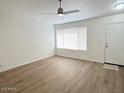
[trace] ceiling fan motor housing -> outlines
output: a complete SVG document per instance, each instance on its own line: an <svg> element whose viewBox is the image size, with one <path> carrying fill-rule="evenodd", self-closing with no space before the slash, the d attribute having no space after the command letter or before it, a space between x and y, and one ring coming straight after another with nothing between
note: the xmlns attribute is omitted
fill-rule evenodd
<svg viewBox="0 0 124 93"><path fill-rule="evenodd" d="M60 7L58 10L58 14L64 14L63 10L64 9Z"/></svg>

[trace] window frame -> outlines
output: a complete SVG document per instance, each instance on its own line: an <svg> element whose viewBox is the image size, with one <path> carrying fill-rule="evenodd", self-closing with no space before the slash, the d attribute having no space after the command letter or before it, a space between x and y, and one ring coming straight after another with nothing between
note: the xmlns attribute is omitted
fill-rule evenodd
<svg viewBox="0 0 124 93"><path fill-rule="evenodd" d="M86 25L83 25L79 26L75 26L71 27L73 26L67 27L63 28L65 27L55 29L55 44L56 50L60 49L61 50L67 50L80 51L87 51L88 49L88 27ZM86 27L86 49L74 49L68 48L64 48L64 44L63 43L63 48L58 48L57 45L57 30L61 30L71 28L78 28L79 27ZM76 44L79 45L79 43ZM77 35L79 35L78 33ZM64 40L64 39L63 38L63 40ZM78 40L79 42L79 39Z"/></svg>

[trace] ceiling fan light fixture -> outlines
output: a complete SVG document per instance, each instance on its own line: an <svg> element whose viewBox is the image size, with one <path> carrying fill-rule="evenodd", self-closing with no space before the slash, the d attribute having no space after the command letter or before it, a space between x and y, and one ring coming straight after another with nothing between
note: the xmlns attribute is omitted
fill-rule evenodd
<svg viewBox="0 0 124 93"><path fill-rule="evenodd" d="M63 8L60 7L58 10L58 16L64 16Z"/></svg>
<svg viewBox="0 0 124 93"><path fill-rule="evenodd" d="M64 16L64 14L58 14L58 16Z"/></svg>

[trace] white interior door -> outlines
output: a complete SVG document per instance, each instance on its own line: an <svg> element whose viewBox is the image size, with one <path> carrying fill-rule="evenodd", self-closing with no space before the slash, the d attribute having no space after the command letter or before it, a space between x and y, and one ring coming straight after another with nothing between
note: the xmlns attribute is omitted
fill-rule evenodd
<svg viewBox="0 0 124 93"><path fill-rule="evenodd" d="M107 36L106 47L106 51L105 62L114 64L123 65L124 65L124 23L115 23L113 24L108 24L107 27Z"/></svg>

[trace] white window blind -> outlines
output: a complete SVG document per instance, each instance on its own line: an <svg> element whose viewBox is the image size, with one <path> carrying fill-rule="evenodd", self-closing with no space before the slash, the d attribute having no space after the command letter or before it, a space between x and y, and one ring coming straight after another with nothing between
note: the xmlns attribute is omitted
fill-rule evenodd
<svg viewBox="0 0 124 93"><path fill-rule="evenodd" d="M81 26L79 27L73 27L61 29L57 29L56 32L56 36L57 48L69 49L80 50L87 50L87 27Z"/></svg>

